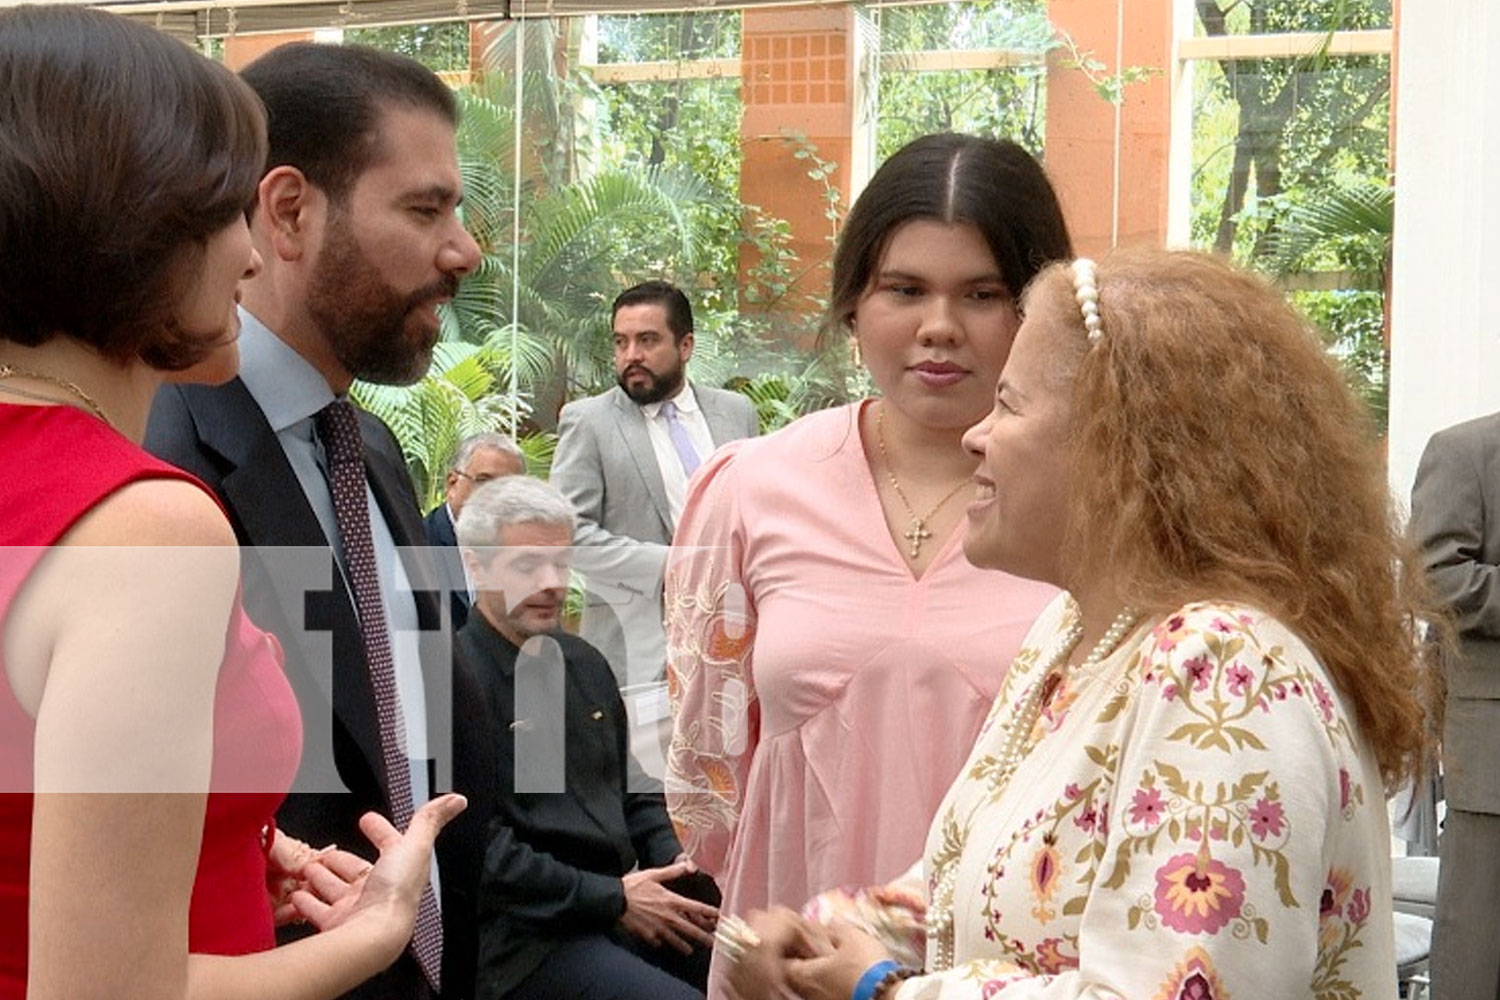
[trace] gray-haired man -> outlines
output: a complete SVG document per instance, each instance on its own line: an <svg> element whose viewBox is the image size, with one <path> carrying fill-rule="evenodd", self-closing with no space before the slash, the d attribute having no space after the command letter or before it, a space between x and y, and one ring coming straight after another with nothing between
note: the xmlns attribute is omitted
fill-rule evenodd
<svg viewBox="0 0 1500 1000"><path fill-rule="evenodd" d="M473 598L473 589L458 554L455 525L466 501L475 488L493 480L526 472L525 459L515 442L506 435L493 432L483 432L466 437L459 443L445 477L445 499L424 518L424 526L429 542L438 549L438 560L450 598L453 628L459 628L465 623Z"/></svg>
<svg viewBox="0 0 1500 1000"><path fill-rule="evenodd" d="M641 791L641 776L628 750L626 712L611 667L595 647L559 628L567 594L576 514L556 488L533 478L511 477L475 489L456 525L461 551L477 588L475 611L455 637L458 652L479 673L495 726L496 808L480 886L479 1000L581 996L600 983L608 983L614 997L647 1000L689 1000L702 997L718 902L718 890L684 856L660 795Z"/></svg>

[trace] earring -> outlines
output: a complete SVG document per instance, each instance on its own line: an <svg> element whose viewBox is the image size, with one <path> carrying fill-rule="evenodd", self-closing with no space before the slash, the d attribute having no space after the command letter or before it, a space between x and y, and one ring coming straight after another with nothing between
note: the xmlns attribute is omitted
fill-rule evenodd
<svg viewBox="0 0 1500 1000"><path fill-rule="evenodd" d="M850 356L851 364L856 368L863 368L862 356L861 352L859 339L856 334L850 337Z"/></svg>

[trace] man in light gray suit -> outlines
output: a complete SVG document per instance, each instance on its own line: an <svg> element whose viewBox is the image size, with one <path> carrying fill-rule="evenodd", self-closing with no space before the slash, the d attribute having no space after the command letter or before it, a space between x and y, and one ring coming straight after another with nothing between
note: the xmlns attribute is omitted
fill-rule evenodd
<svg viewBox="0 0 1500 1000"><path fill-rule="evenodd" d="M1458 652L1445 663L1448 686L1443 744L1446 817L1440 843L1440 873L1431 961L1433 1000L1491 1000L1500 996L1500 799L1500 416L1499 412L1440 431L1431 438L1420 461L1412 494L1412 529L1436 596L1450 607L1459 635Z"/></svg>
<svg viewBox="0 0 1500 1000"><path fill-rule="evenodd" d="M667 552L693 472L721 443L757 434L755 407L741 394L690 383L685 370L694 346L691 306L682 291L665 281L648 281L621 292L612 305L614 361L619 385L599 395L563 407L551 480L579 510L576 566L587 580L588 592L581 625L582 636L605 654L623 688L662 679L666 659L662 620L662 579Z"/></svg>

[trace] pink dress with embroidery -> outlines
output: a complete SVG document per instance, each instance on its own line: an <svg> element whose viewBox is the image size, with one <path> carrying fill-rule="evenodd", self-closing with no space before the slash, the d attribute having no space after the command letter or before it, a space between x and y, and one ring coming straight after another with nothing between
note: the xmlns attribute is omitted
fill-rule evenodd
<svg viewBox="0 0 1500 1000"><path fill-rule="evenodd" d="M695 476L676 537L667 582L668 661L676 724L668 761L668 802L687 851L721 882L725 912L738 913L775 903L798 907L817 891L892 879L919 857L927 825L969 750L1023 636L1056 589L970 566L962 552L962 525L947 539L922 577L915 580L890 535L860 440L857 404L808 415L777 433L724 446Z"/></svg>

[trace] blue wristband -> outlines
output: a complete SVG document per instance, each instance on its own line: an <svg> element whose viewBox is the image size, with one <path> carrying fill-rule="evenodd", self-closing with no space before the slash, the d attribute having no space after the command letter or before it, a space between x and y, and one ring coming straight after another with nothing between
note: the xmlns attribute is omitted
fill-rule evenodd
<svg viewBox="0 0 1500 1000"><path fill-rule="evenodd" d="M850 1000L872 1000L876 990L888 974L896 971L901 968L900 963L890 959L886 959L875 963L865 971L857 982L851 994Z"/></svg>

